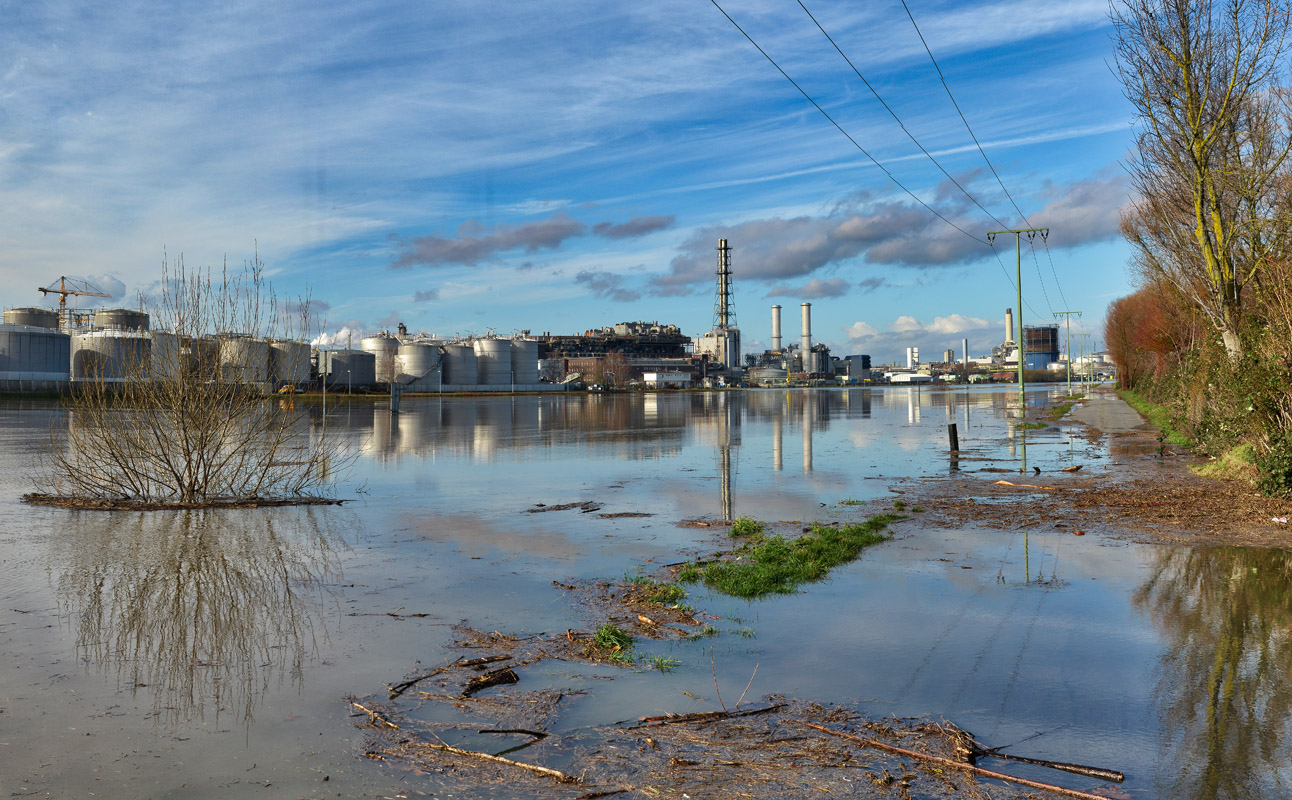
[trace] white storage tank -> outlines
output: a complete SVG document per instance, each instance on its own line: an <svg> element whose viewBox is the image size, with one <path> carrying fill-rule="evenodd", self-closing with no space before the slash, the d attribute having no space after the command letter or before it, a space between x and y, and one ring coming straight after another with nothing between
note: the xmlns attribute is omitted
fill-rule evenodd
<svg viewBox="0 0 1292 800"><path fill-rule="evenodd" d="M443 346L444 384L473 386L478 384L478 362L473 346L465 343L451 343Z"/></svg>
<svg viewBox="0 0 1292 800"><path fill-rule="evenodd" d="M390 383L394 380L396 373L396 360L400 345L400 340L384 332L377 335L365 337L360 341L362 350L373 354L375 358L376 382Z"/></svg>
<svg viewBox="0 0 1292 800"><path fill-rule="evenodd" d="M53 309L35 307L8 309L3 312L3 323L7 325L16 325L36 327L57 330L59 326L59 316L57 311Z"/></svg>
<svg viewBox="0 0 1292 800"><path fill-rule="evenodd" d="M361 350L334 350L320 352L320 360L323 365L322 370L327 376L327 383L329 387L357 388L366 387L376 383L376 358L372 353Z"/></svg>
<svg viewBox="0 0 1292 800"><path fill-rule="evenodd" d="M539 383L538 352L538 341L529 339L512 339L511 344L511 369L515 385L533 386Z"/></svg>
<svg viewBox="0 0 1292 800"><path fill-rule="evenodd" d="M73 381L94 380L114 382L130 379L135 380L148 378L151 365L150 360L151 341L148 335L133 331L106 330L75 334L72 338L71 349L71 372Z"/></svg>
<svg viewBox="0 0 1292 800"><path fill-rule="evenodd" d="M237 335L220 336L219 355L220 371L224 380L231 383L254 384L265 384L269 379L269 344L266 340Z"/></svg>
<svg viewBox="0 0 1292 800"><path fill-rule="evenodd" d="M310 380L311 370L311 360L310 345L306 342L290 340L272 340L270 344L270 369L272 380L278 383L294 385L306 383Z"/></svg>
<svg viewBox="0 0 1292 800"><path fill-rule="evenodd" d="M441 354L439 346L435 343L423 341L410 341L400 344L397 355L396 376L399 382L406 384L428 377L440 364Z"/></svg>
<svg viewBox="0 0 1292 800"><path fill-rule="evenodd" d="M511 341L506 339L487 338L475 340L473 345L478 365L478 381L479 385L504 386L512 384L511 369Z"/></svg>
<svg viewBox="0 0 1292 800"><path fill-rule="evenodd" d="M95 312L94 323L95 327L101 330L126 331L147 331L149 327L149 315L145 312L126 309L106 309Z"/></svg>
<svg viewBox="0 0 1292 800"><path fill-rule="evenodd" d="M44 327L3 323L0 327L0 391L34 391L57 390L69 382L70 370L71 335Z"/></svg>
<svg viewBox="0 0 1292 800"><path fill-rule="evenodd" d="M154 330L149 332L150 344L151 376L156 380L177 378L181 373L183 365L181 354L181 340L177 334L167 331Z"/></svg>

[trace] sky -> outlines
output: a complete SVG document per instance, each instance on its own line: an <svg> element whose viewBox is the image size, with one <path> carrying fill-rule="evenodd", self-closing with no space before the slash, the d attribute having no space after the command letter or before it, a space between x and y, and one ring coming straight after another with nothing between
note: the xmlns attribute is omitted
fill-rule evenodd
<svg viewBox="0 0 1292 800"><path fill-rule="evenodd" d="M1016 306L1014 237L987 231L1049 226L1048 240L1022 241L1023 321L1053 324L1055 311L1081 310L1072 327L1101 342L1106 306L1131 290L1117 219L1131 197L1124 165L1134 146L1134 115L1115 77L1106 0L939 2L902 0L718 0L653 0L649 3L471 2L73 2L7 3L0 12L0 306L54 305L34 290L64 275L83 278L114 296L106 304L131 306L157 285L164 261L218 269L260 259L280 298L309 297L325 342L395 326L446 336L526 331L570 334L629 320L659 320L697 336L713 327L717 239L729 239L736 316L746 353L770 345L770 306L783 305L786 338L798 340L799 303L812 302L814 337L840 355L868 353L878 362L900 360L911 345L928 361L967 338L974 356L1004 339L1004 309ZM819 107L819 111L750 41L751 37Z"/></svg>

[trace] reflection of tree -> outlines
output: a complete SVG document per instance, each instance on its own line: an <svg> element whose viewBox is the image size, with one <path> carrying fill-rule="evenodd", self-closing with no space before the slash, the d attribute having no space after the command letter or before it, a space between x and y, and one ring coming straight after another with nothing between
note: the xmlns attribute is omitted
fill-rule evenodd
<svg viewBox="0 0 1292 800"><path fill-rule="evenodd" d="M61 610L75 627L78 656L91 665L115 668L119 685L133 692L145 687L153 694L155 717L177 722L231 709L246 725L252 721L254 708L274 679L300 685L304 662L316 654L323 586L340 575L333 545L340 540L329 531L327 521L335 510L297 509L287 512L204 510L110 515L69 527L64 538L68 563L58 582Z"/></svg>
<svg viewBox="0 0 1292 800"><path fill-rule="evenodd" d="M1277 780L1277 774L1289 761L1284 739L1292 697L1292 596L1285 590L1292 575L1292 552L1230 548L1200 548L1163 551L1154 574L1135 594L1135 604L1148 610L1172 641L1158 689L1167 761L1163 774L1176 776L1174 786L1162 796L1206 799L1259 797Z"/></svg>

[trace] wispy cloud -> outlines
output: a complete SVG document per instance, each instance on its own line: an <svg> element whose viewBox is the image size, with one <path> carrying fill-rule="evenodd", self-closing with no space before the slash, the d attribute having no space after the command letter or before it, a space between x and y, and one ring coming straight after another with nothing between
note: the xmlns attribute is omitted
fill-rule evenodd
<svg viewBox="0 0 1292 800"><path fill-rule="evenodd" d="M593 227L593 232L597 235L612 239L618 239L635 237L662 230L672 226L675 220L675 215L652 215L635 218L620 224L615 224L608 222L599 223Z"/></svg>

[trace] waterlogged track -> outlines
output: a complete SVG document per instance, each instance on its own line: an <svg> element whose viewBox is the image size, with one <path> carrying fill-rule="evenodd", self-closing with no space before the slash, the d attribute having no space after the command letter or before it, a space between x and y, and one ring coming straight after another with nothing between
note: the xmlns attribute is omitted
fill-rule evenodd
<svg viewBox="0 0 1292 800"><path fill-rule="evenodd" d="M722 710L747 691L741 709L781 695L847 715L850 730L884 717L947 719L991 746L1031 738L1010 753L1121 768L1128 780L1116 790L1134 798L1279 797L1288 781L1292 622L1284 597L1289 555L1281 550L1148 547L1103 535L1085 511L1054 515L1044 490L994 488L991 506L1031 524L992 527L1000 518L978 511L943 523L945 509L917 494L924 484L991 486L997 480L1044 485L1117 480L1132 454L1127 437L1084 435L1082 426L1046 415L1062 392L1029 392L1028 475L1021 477L1014 389L761 391L706 394L489 398L405 398L402 413L348 403L327 420L360 455L339 493L345 507L96 514L23 505L18 499L50 428L69 424L50 402L7 403L0 414L0 791L35 797L355 797L463 793L461 764L444 774L366 757L370 718L346 698L385 698L388 687L466 656L460 625L528 642L598 631L604 607L574 601L569 585L618 585L733 546L725 520L748 516L787 531L893 512L908 516L886 540L795 593L747 602L690 583L685 599L705 636L637 637L632 664L550 658L514 670L518 681L483 687L462 703L485 710L511 693L561 693L557 714L516 725L449 726L461 709L430 700L408 711L411 720L459 749L499 754L533 736L476 732L486 727L542 730L543 742L503 756L571 773L557 752L588 752L590 732L623 720ZM831 773L835 791L898 797L905 775L932 776L909 759ZM1107 782L996 762L1017 775L1091 791ZM623 758L695 760L661 746L622 750ZM491 796L530 796L509 774L497 771ZM780 718L757 715L722 735L736 738ZM949 459L946 424L958 423L962 457ZM1216 673L1232 690L1217 702L1204 693ZM767 735L772 741L807 735L778 724ZM646 782L663 797L690 783Z"/></svg>

